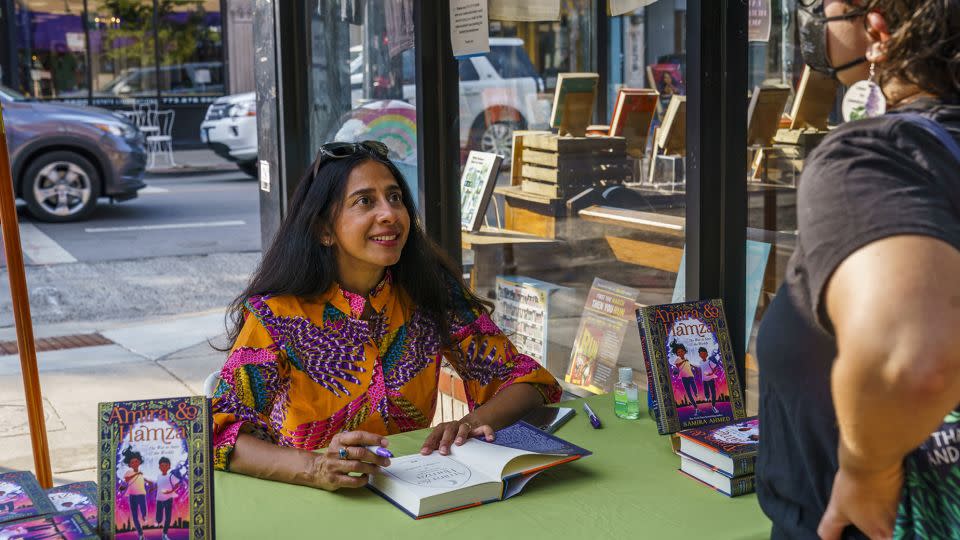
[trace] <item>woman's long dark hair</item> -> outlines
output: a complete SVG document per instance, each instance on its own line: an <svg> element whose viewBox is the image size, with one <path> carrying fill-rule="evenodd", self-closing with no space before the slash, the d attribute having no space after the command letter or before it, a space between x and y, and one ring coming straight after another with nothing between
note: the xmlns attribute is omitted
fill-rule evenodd
<svg viewBox="0 0 960 540"><path fill-rule="evenodd" d="M234 344L244 323L245 303L251 296L270 294L275 296L290 295L313 301L318 298L338 281L335 248L322 245L321 233L332 231L333 223L340 211L349 175L355 167L367 161L375 161L387 167L399 184L403 203L410 217L410 231L398 262L390 268L394 285L399 287L407 294L414 305L438 325L443 345L449 345L450 331L448 315L454 303L450 284L461 287L469 302L476 308L489 312L490 304L471 293L451 259L424 232L409 188L402 174L391 161L365 150L360 150L356 154L338 159L329 158L314 162L301 180L290 202L288 214L281 223L273 241L263 257L247 287L230 305L227 312L227 341Z"/></svg>

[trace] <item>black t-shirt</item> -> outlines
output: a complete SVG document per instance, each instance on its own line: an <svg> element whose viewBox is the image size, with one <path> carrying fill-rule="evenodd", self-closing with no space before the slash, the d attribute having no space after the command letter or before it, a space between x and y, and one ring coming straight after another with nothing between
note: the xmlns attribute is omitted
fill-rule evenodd
<svg viewBox="0 0 960 540"><path fill-rule="evenodd" d="M797 247L786 269L785 281L765 314L759 330L757 352L760 365L760 415L763 434L757 465L757 489L761 507L774 523L773 538L816 538L816 528L827 506L837 466L838 429L830 389L830 372L836 353L836 342L822 296L831 274L854 251L880 239L901 234L923 235L943 240L960 250L960 164L936 138L920 127L892 114L847 124L834 130L809 157L801 178L797 206L799 233ZM932 117L960 141L960 105L923 99L903 109ZM862 538L858 532L848 527L846 538Z"/></svg>

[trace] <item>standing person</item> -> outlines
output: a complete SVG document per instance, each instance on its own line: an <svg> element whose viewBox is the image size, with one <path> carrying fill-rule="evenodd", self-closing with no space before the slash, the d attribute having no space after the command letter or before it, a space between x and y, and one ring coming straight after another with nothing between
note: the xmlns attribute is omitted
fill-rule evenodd
<svg viewBox="0 0 960 540"><path fill-rule="evenodd" d="M160 473L156 480L156 521L158 525L163 523L163 535L162 540L171 540L167 536L172 515L173 503L176 498L176 488L179 484L169 472L171 467L171 463L168 457L160 457L158 461L158 465Z"/></svg>
<svg viewBox="0 0 960 540"><path fill-rule="evenodd" d="M899 500L919 484L904 481L904 459L930 435L960 398L960 192L960 163L948 146L960 136L960 2L939 0L816 0L801 8L801 45L807 65L834 75L846 86L869 78L871 70L885 97L888 114L849 123L832 131L805 163L797 201L799 232L795 251L786 270L786 279L766 313L757 338L760 369L760 415L764 433L757 464L757 488L760 504L773 523L773 538L889 538L893 533ZM942 140L904 113L920 114L948 132ZM939 497L925 497L926 507L942 503ZM956 508L956 488L946 499ZM934 519L949 519L948 511Z"/></svg>
<svg viewBox="0 0 960 540"><path fill-rule="evenodd" d="M694 409L694 416L699 416L699 410L696 399L698 392L693 367L690 360L686 359L687 349L682 343L674 342L670 344L676 358L672 364L678 371L687 397Z"/></svg>
<svg viewBox="0 0 960 540"><path fill-rule="evenodd" d="M143 540L143 531L140 519L146 519L147 514L146 495L146 479L140 469L143 459L141 454L130 447L123 450L123 463L130 468L124 474L124 480L127 485L126 490L131 514L138 536L138 540Z"/></svg>
<svg viewBox="0 0 960 540"><path fill-rule="evenodd" d="M701 359L700 369L702 374L703 386L705 398L711 401L712 414L718 414L719 411L716 409L717 393L716 385L717 371L721 369L719 362L715 357L708 357L708 353L707 349L699 346L698 353Z"/></svg>
<svg viewBox="0 0 960 540"><path fill-rule="evenodd" d="M493 440L495 430L511 424L539 404L558 401L562 392L554 378L530 357L520 354L490 318L488 305L470 292L456 267L422 231L410 191L381 142L325 143L291 199L290 209L249 285L233 305L230 338L234 343L214 398L215 467L249 475L330 490L366 485L369 475L390 462L366 447L389 444L384 435L427 428L434 416L441 359L445 356L464 381L470 413L460 419L438 425L426 439L420 452L449 454L451 446L478 435Z"/></svg>

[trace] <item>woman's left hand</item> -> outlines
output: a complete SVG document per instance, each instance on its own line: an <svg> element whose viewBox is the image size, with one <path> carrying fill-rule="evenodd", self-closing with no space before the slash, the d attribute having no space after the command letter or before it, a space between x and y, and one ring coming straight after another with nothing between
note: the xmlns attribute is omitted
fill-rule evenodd
<svg viewBox="0 0 960 540"><path fill-rule="evenodd" d="M872 539L887 539L892 537L897 508L903 484L903 470L901 462L886 468L864 471L845 467L841 459L841 464L835 478L829 503L818 527L818 534L822 540L840 540L845 526L854 525Z"/></svg>
<svg viewBox="0 0 960 540"><path fill-rule="evenodd" d="M424 442L420 452L423 455L428 455L438 448L441 455L449 455L451 444L462 445L470 437L483 435L488 442L494 441L494 431L490 425L479 422L468 415L459 420L442 423L436 426Z"/></svg>

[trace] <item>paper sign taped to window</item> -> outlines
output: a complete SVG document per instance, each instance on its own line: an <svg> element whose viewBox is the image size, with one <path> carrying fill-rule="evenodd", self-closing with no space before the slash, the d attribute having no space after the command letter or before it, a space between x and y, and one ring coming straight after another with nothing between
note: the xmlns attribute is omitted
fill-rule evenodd
<svg viewBox="0 0 960 540"><path fill-rule="evenodd" d="M486 54L490 52L489 33L489 20L486 0L452 0L450 4L450 27L453 55L457 58L461 58Z"/></svg>

